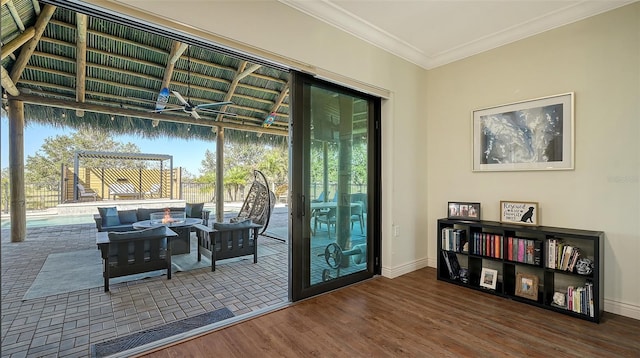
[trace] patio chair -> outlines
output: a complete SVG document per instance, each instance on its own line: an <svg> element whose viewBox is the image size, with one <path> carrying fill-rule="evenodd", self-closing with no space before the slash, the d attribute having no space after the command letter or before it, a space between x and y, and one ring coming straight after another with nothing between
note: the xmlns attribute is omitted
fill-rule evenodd
<svg viewBox="0 0 640 358"><path fill-rule="evenodd" d="M171 246L168 242L169 238L178 236L175 232L164 226L159 226L147 229L121 232L97 232L96 237L96 243L101 252L103 267L104 291L109 291L109 279L124 276L166 269L167 279L171 279Z"/></svg>
<svg viewBox="0 0 640 358"><path fill-rule="evenodd" d="M264 174L257 170L254 170L254 181L251 186L246 198L236 218L231 219L231 222L240 222L249 219L254 223L263 227L259 234L263 234L266 230L276 202L276 196L269 188L269 184Z"/></svg>
<svg viewBox="0 0 640 358"><path fill-rule="evenodd" d="M159 197L160 197L161 193L160 194L161 185L157 183L150 185L149 191L145 192L142 196L146 198L148 196L151 198L153 198L155 194L156 195Z"/></svg>
<svg viewBox="0 0 640 358"><path fill-rule="evenodd" d="M201 261L202 254L209 256L211 260L211 272L215 271L216 267L216 260L220 260L250 255L253 255L253 262L257 264L257 259L258 231L262 226L254 223L249 219L243 221L232 223L213 223L213 230L207 226L196 224L194 226L198 232L198 249L197 260Z"/></svg>
<svg viewBox="0 0 640 358"><path fill-rule="evenodd" d="M92 190L90 191L85 188L82 184L78 183L77 185L79 197L80 201L81 200L88 197L93 198L94 201L97 201L97 193Z"/></svg>

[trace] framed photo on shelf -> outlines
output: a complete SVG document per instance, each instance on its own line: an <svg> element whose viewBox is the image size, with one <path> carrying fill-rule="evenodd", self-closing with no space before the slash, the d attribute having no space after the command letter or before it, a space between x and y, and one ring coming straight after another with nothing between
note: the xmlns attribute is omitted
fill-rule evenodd
<svg viewBox="0 0 640 358"><path fill-rule="evenodd" d="M448 202L448 218L451 219L474 220L480 220L480 203L466 202Z"/></svg>
<svg viewBox="0 0 640 358"><path fill-rule="evenodd" d="M486 268L482 268L480 280L480 286L483 287L495 290L496 288L497 283L498 271L493 269Z"/></svg>
<svg viewBox="0 0 640 358"><path fill-rule="evenodd" d="M562 94L517 102L473 111L473 171L511 171L534 170L574 170L574 92Z"/></svg>
<svg viewBox="0 0 640 358"><path fill-rule="evenodd" d="M525 298L538 301L538 285L539 279L536 275L521 273L516 273L516 288L515 295Z"/></svg>
<svg viewBox="0 0 640 358"><path fill-rule="evenodd" d="M506 201L500 201L500 221L506 223L515 223L525 225L530 225L534 226L538 225L538 202Z"/></svg>

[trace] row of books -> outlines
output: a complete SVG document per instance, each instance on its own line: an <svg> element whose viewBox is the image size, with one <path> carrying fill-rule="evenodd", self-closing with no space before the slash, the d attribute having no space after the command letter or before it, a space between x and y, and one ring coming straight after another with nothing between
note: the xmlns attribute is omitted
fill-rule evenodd
<svg viewBox="0 0 640 358"><path fill-rule="evenodd" d="M500 259L504 257L503 248L503 236L495 234L475 232L473 234L473 245L472 254L486 256Z"/></svg>
<svg viewBox="0 0 640 358"><path fill-rule="evenodd" d="M583 287L579 287L569 286L567 289L567 309L574 312L591 316L589 317L594 317L593 288L593 283L588 281L587 281Z"/></svg>
<svg viewBox="0 0 640 358"><path fill-rule="evenodd" d="M541 255L542 241L530 239L511 237L507 237L507 260L535 265L541 265Z"/></svg>
<svg viewBox="0 0 640 358"><path fill-rule="evenodd" d="M468 248L466 236L464 230L451 228L442 228L441 243L442 249L445 250L459 252L468 252Z"/></svg>
<svg viewBox="0 0 640 358"><path fill-rule="evenodd" d="M565 244L560 239L549 239L547 243L548 252L547 253L547 267L553 269L568 271L573 271L580 255L580 251L577 247Z"/></svg>

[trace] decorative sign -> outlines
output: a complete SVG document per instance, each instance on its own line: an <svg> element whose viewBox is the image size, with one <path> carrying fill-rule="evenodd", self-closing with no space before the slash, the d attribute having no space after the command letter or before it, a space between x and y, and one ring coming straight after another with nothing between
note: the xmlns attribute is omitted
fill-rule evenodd
<svg viewBox="0 0 640 358"><path fill-rule="evenodd" d="M516 223L526 225L538 225L538 202L505 201L500 201L500 221L507 223Z"/></svg>

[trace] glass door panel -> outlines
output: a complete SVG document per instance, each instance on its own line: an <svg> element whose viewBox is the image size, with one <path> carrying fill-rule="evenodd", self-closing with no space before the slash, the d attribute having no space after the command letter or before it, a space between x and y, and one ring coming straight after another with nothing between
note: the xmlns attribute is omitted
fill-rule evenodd
<svg viewBox="0 0 640 358"><path fill-rule="evenodd" d="M305 106L300 114L301 121L294 120L293 137L299 139L298 144L294 138L292 158L293 183L300 184L300 190L296 192L299 198L297 212L298 221L294 219L293 268L300 268L300 274L293 275L299 293L304 297L372 276L374 272L372 244L373 236L368 234L371 181L373 152L370 132L375 116L375 101L371 98L302 76L294 77L294 101L300 99ZM291 290L296 291L295 282ZM293 114L297 113L294 107Z"/></svg>

